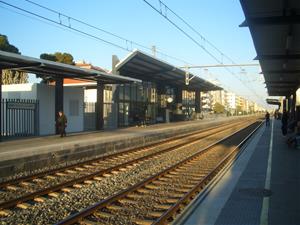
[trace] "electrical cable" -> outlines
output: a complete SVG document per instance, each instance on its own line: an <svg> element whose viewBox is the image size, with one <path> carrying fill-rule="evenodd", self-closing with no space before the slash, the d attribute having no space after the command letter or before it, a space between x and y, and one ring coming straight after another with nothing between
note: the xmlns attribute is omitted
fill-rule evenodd
<svg viewBox="0 0 300 225"><path fill-rule="evenodd" d="M137 46L151 51L152 49L144 45L134 41L128 39L116 34L98 27L90 24L82 20L77 19L71 16L70 16L58 11L42 5L33 1L29 0L23 0L29 3L59 15L67 18L70 20L72 20L84 25L102 32L117 38L126 42L126 44L129 43L132 45L133 44ZM157 53L161 54L169 58L171 58L175 60L183 62L187 64L191 64L186 61L170 55L165 53L162 51L157 50Z"/></svg>
<svg viewBox="0 0 300 225"><path fill-rule="evenodd" d="M162 10L159 10L154 6L146 0L142 0L155 11L168 21L174 26L181 32L191 40L199 47L202 49L216 61L221 64L223 64L223 62L221 61L214 55L210 52L202 45L182 28L170 19L168 18L167 14L163 14ZM262 99L262 97L258 95L257 94L252 88L245 84L243 80L239 78L236 74L229 69L230 68L225 67L224 69L226 70L234 76L248 89L261 101ZM167 5L160 0L159 1L160 5L162 5L162 3L165 7L165 9L170 9ZM204 38L200 33L199 34L200 36ZM185 22L186 24L185 20L181 19ZM173 10L170 12L174 12Z"/></svg>

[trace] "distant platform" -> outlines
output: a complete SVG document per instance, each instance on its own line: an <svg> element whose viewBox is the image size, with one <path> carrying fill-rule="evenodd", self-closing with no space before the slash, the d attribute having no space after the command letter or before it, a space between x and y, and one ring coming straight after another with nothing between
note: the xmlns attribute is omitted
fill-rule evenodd
<svg viewBox="0 0 300 225"><path fill-rule="evenodd" d="M300 224L300 149L289 148L285 142L286 138L281 133L281 121L273 120L270 127L262 126L237 160L224 174L219 180L215 180L208 189L197 198L193 202L180 219L174 224L181 224L188 225L203 224L208 225L212 224L221 225L247 224L251 225L260 224L276 224L285 225Z"/></svg>
<svg viewBox="0 0 300 225"><path fill-rule="evenodd" d="M109 131L92 132L76 134L68 134L67 137L62 138L58 135L52 136L38 137L12 141L0 142L0 178L12 175L19 172L30 171L49 165L56 165L62 163L71 163L77 160L82 160L106 154L146 145L181 134L194 131L199 129L203 129L227 122L239 119L239 117L222 117L217 119L190 121L158 124L145 127L135 127L120 129Z"/></svg>

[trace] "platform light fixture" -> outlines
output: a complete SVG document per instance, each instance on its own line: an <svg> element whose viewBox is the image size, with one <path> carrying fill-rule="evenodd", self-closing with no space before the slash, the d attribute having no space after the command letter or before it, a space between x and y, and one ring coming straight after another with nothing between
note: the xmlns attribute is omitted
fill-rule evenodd
<svg viewBox="0 0 300 225"><path fill-rule="evenodd" d="M173 102L173 98L172 97L168 97L167 100L168 103L172 103Z"/></svg>

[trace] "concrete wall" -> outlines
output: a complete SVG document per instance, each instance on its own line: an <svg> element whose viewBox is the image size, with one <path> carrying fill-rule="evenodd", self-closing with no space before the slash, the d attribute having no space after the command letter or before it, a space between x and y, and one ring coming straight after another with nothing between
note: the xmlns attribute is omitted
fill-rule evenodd
<svg viewBox="0 0 300 225"><path fill-rule="evenodd" d="M3 98L20 99L35 99L39 100L39 127L40 135L46 135L55 134L55 87L43 84L16 84L12 85L3 85ZM82 88L72 87L64 87L64 111L68 119L68 125L66 131L69 132L79 132L83 131L84 127L83 112L84 96L84 92Z"/></svg>
<svg viewBox="0 0 300 225"><path fill-rule="evenodd" d="M84 91L82 88L70 87L64 87L64 112L67 117L68 121L68 125L66 131L67 132L80 132L84 130Z"/></svg>
<svg viewBox="0 0 300 225"><path fill-rule="evenodd" d="M2 98L15 99L37 99L37 85L35 84L28 83L26 84L22 84L4 85L2 87Z"/></svg>
<svg viewBox="0 0 300 225"><path fill-rule="evenodd" d="M55 134L55 105L55 87L46 85L44 84L36 84L37 86L37 98L39 101L39 123L40 127L39 132L40 130L40 135L44 135Z"/></svg>

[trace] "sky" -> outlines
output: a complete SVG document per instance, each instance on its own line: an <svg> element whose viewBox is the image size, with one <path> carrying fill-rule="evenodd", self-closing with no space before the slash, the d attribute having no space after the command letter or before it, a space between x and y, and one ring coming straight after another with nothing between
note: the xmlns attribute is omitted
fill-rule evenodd
<svg viewBox="0 0 300 225"><path fill-rule="evenodd" d="M151 49L154 45L157 50L173 58L157 53L157 57L176 66L184 66L188 63L192 65L209 65L222 63L228 64L252 63L259 63L253 60L256 54L251 36L248 28L240 28L239 26L244 20L244 15L238 0L188 0L184 1L174 0L161 0L172 10L191 25L198 33L193 32L169 10L162 6L158 0L146 0L191 36L198 44L188 38L142 0L88 0L84 1L80 0L31 0L34 2L59 12L59 14L38 7L25 0L5 0L0 2L0 33L7 36L10 43L18 47L20 52L25 55L39 58L41 53L53 53L58 51L71 53L76 61L82 60L110 70L112 55L116 55L121 59L125 58L133 49L139 49L151 55ZM260 73L259 65L252 67L244 67L197 69L189 69L190 72L220 85L224 88L266 107L265 100L267 96L263 77ZM68 18L72 17L99 28L94 29ZM98 30L100 29L110 32L129 40L125 41ZM70 29L69 27L88 33L94 37L82 34ZM25 12L2 3L4 2L28 11ZM34 13L51 20L51 22L28 13ZM139 47L133 43L138 43L148 48Z"/></svg>

